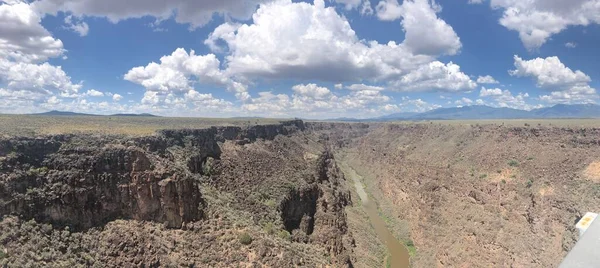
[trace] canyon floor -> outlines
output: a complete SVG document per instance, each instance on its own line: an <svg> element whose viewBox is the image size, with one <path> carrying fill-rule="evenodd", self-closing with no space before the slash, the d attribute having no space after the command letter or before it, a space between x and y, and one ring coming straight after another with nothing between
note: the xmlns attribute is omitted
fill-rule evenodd
<svg viewBox="0 0 600 268"><path fill-rule="evenodd" d="M87 120L55 117L49 118L3 116L0 141L0 265L6 267L404 267L397 258L399 248L410 257L410 267L556 267L576 242L575 222L587 211L600 212L600 122L591 120L405 122L401 123L359 123L284 121L258 119L218 120L150 118L95 118Z"/></svg>

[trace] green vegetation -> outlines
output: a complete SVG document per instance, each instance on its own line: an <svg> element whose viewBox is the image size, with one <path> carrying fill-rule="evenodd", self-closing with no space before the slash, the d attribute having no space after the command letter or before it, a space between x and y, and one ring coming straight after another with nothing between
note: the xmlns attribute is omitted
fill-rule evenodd
<svg viewBox="0 0 600 268"><path fill-rule="evenodd" d="M48 168L44 166L45 167L35 168L31 168L28 172L29 175L33 175L33 176L41 174L44 174L48 172L49 170Z"/></svg>
<svg viewBox="0 0 600 268"><path fill-rule="evenodd" d="M291 241L291 234L286 230L281 230L278 234L279 237L284 240Z"/></svg>
<svg viewBox="0 0 600 268"><path fill-rule="evenodd" d="M276 234L275 233L275 227L273 223L272 222L268 222L270 223L265 224L264 229L264 231L270 235Z"/></svg>
<svg viewBox="0 0 600 268"><path fill-rule="evenodd" d="M532 157L528 157L527 160L530 161L534 160L536 158Z"/></svg>
<svg viewBox="0 0 600 268"><path fill-rule="evenodd" d="M487 178L487 174L482 174L478 177L481 179L483 179Z"/></svg>
<svg viewBox="0 0 600 268"><path fill-rule="evenodd" d="M502 170L497 170L497 173L500 174L502 173Z"/></svg>
<svg viewBox="0 0 600 268"><path fill-rule="evenodd" d="M53 134L78 133L111 134L121 134L137 136L153 135L157 130L164 129L190 129L207 128L213 126L245 126L250 124L248 120L238 119L212 118L180 118L158 117L119 117L97 116L43 116L21 115L0 115L0 132L10 136L31 136ZM280 119L257 119L252 123L267 124L279 123Z"/></svg>
<svg viewBox="0 0 600 268"><path fill-rule="evenodd" d="M416 246L415 246L413 241L409 239L404 243L408 250L410 256L412 257L416 255Z"/></svg>
<svg viewBox="0 0 600 268"><path fill-rule="evenodd" d="M506 184L506 180L502 179L501 182L502 184Z"/></svg>
<svg viewBox="0 0 600 268"><path fill-rule="evenodd" d="M244 245L248 245L252 243L253 239L247 232L244 232L239 235L239 239L240 243Z"/></svg>
<svg viewBox="0 0 600 268"><path fill-rule="evenodd" d="M0 249L0 260L1 260L8 257L8 256L4 251L3 249Z"/></svg>
<svg viewBox="0 0 600 268"><path fill-rule="evenodd" d="M529 179L526 183L526 187L529 188L531 188L533 184L533 180Z"/></svg>
<svg viewBox="0 0 600 268"><path fill-rule="evenodd" d="M514 174L509 177L515 179L518 177Z"/></svg>
<svg viewBox="0 0 600 268"><path fill-rule="evenodd" d="M509 166L513 167L517 167L519 166L519 162L518 161L513 159L514 160L510 160L508 163Z"/></svg>

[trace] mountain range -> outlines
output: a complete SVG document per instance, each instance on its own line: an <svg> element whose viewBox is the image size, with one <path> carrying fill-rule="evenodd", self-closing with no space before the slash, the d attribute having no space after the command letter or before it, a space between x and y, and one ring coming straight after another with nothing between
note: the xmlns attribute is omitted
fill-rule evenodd
<svg viewBox="0 0 600 268"><path fill-rule="evenodd" d="M581 104L573 105L559 104L554 106L530 110L531 111L500 107L492 107L480 105L469 106L448 108L441 108L421 113L398 113L370 119L352 119L348 118L340 119L336 121L383 121L406 120L458 120L481 119L563 119L600 118L600 106L593 104Z"/></svg>
<svg viewBox="0 0 600 268"><path fill-rule="evenodd" d="M52 116L105 116L103 115L91 114L62 111L58 111L54 110L48 112L32 114L31 115ZM156 117L156 115L154 115L146 113L141 113L143 114L117 114L109 115L107 116L124 117Z"/></svg>

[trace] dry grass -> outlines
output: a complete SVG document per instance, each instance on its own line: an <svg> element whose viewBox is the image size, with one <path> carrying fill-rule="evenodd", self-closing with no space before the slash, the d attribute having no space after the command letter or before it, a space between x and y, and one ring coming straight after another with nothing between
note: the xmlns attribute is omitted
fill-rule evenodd
<svg viewBox="0 0 600 268"><path fill-rule="evenodd" d="M150 135L161 129L180 129L189 128L193 129L210 127L211 126L238 126L276 123L282 120L277 119L254 119L256 118L242 119L206 118L178 118L156 117L125 117L103 116L44 116L22 115L0 115L0 136L4 135L11 136L30 136L56 134L77 133L114 134L120 134L137 136Z"/></svg>
<svg viewBox="0 0 600 268"><path fill-rule="evenodd" d="M497 125L521 127L525 126L534 127L542 126L547 127L581 127L585 128L594 127L600 127L600 119L490 119L486 120L430 120L414 122L416 121L404 121L390 122L396 124L400 123L405 124L435 124L460 126L461 125Z"/></svg>
<svg viewBox="0 0 600 268"><path fill-rule="evenodd" d="M596 182L600 182L600 161L596 161L592 163L584 170L584 172L585 176L592 181Z"/></svg>

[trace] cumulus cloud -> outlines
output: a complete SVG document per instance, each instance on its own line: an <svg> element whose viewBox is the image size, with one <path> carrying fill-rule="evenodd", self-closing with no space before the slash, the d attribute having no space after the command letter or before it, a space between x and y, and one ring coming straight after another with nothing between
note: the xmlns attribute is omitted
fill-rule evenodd
<svg viewBox="0 0 600 268"><path fill-rule="evenodd" d="M60 11L68 12L78 17L104 17L115 23L125 19L136 18L141 18L147 16L155 17L159 22L173 17L177 23L188 24L193 28L202 26L211 21L214 14L229 18L244 20L248 19L260 3L272 0L205 0L201 1L191 0L174 0L170 1L158 0L133 0L129 1L113 0L105 0L101 1L93 0L41 0L34 3L36 9L43 13L55 14Z"/></svg>
<svg viewBox="0 0 600 268"><path fill-rule="evenodd" d="M114 102L115 101L119 101L122 100L123 97L119 94L113 94L112 98Z"/></svg>
<svg viewBox="0 0 600 268"><path fill-rule="evenodd" d="M401 7L402 25L405 31L405 39L403 43L410 48L412 52L417 54L436 55L444 54L447 55L454 55L458 53L462 46L460 39L451 26L441 19L437 17L436 13L440 11L441 7L433 2L426 0L405 0Z"/></svg>
<svg viewBox="0 0 600 268"><path fill-rule="evenodd" d="M477 80L477 83L482 84L498 84L499 82L492 77L493 76L487 75L485 76L479 76Z"/></svg>
<svg viewBox="0 0 600 268"><path fill-rule="evenodd" d="M96 90L95 89L92 89L88 90L85 94L85 95L93 97L103 97L104 95L104 93Z"/></svg>
<svg viewBox="0 0 600 268"><path fill-rule="evenodd" d="M6 84L8 90L24 90L49 95L56 94L60 94L64 96L72 96L77 94L82 85L80 84L73 84L70 77L59 67L53 66L48 63L36 64L20 62L16 62L0 59L0 80Z"/></svg>
<svg viewBox="0 0 600 268"><path fill-rule="evenodd" d="M286 94L275 94L271 92L259 92L257 97L252 98L249 102L241 106L242 111L254 115L263 115L268 114L281 117L293 117L330 118L344 116L354 116L363 118L368 116L379 115L396 111L398 106L391 104L392 99L388 96L383 95L380 91L367 90L351 91L347 94L338 96L325 87L321 87L315 84L302 84L292 87L294 93L290 96Z"/></svg>
<svg viewBox="0 0 600 268"><path fill-rule="evenodd" d="M488 104L496 107L504 107L518 109L530 110L534 107L527 103L525 99L529 98L529 93L519 93L515 96L508 90L504 90L497 88L489 89L482 87L480 91L480 97L488 99L492 99L494 102ZM483 100L480 102L484 103Z"/></svg>
<svg viewBox="0 0 600 268"><path fill-rule="evenodd" d="M238 98L243 100L247 98L246 86L238 82L234 81L220 70L220 62L214 54L202 55L196 55L193 49L189 54L184 49L179 48L170 55L161 57L160 63L153 62L147 65L133 68L125 74L124 79L141 85L145 87L147 91L156 92L161 92L163 96L169 93L182 94L192 90L194 84L210 84L224 87L231 92L234 92Z"/></svg>
<svg viewBox="0 0 600 268"><path fill-rule="evenodd" d="M78 33L82 37L87 35L89 31L89 27L87 23L82 21L77 21L79 20L71 15L65 17L64 21L66 25L66 27L74 32Z"/></svg>
<svg viewBox="0 0 600 268"><path fill-rule="evenodd" d="M475 102L469 98L463 97L460 99L455 101L454 103L459 106L469 106L473 104Z"/></svg>
<svg viewBox="0 0 600 268"><path fill-rule="evenodd" d="M586 103L598 97L596 90L589 85L591 78L580 70L574 71L562 63L558 57L537 58L530 60L524 60L517 56L514 56L516 69L509 71L510 75L521 77L532 77L536 82L537 87L553 91L550 95L541 96L540 99L546 102L553 103Z"/></svg>
<svg viewBox="0 0 600 268"><path fill-rule="evenodd" d="M556 89L564 89L572 87L576 85L586 84L590 82L591 78L580 70L573 71L562 63L558 57L537 58L530 60L524 60L518 56L514 56L516 70L509 71L510 75L521 77L531 77L535 79L538 87Z"/></svg>
<svg viewBox="0 0 600 268"><path fill-rule="evenodd" d="M376 91L381 91L386 89L384 87L376 86L361 84L353 84L351 85L346 87L346 89L347 89L355 91L367 90Z"/></svg>
<svg viewBox="0 0 600 268"><path fill-rule="evenodd" d="M47 60L48 58L57 57L63 54L64 50L62 41L54 38L41 24L41 18L37 12L26 2L16 0L6 2L4 1L0 2L0 42L0 58L8 59L16 61L29 62L38 62Z"/></svg>
<svg viewBox="0 0 600 268"><path fill-rule="evenodd" d="M361 14L364 15L369 15L373 14L373 11L370 0L329 0L331 1L340 4L344 5L346 10L356 9L360 9Z"/></svg>
<svg viewBox="0 0 600 268"><path fill-rule="evenodd" d="M436 6L431 5L426 1L406 1L403 6L405 18L402 24L407 36L403 43L399 44L392 42L381 44L375 41L366 41L358 38L345 17L338 14L334 8L325 6L323 0L315 0L314 5L304 2L294 3L289 0L284 0L261 5L254 15L252 24L225 23L217 27L204 42L215 53L226 52L225 61L226 73L244 80L259 78L268 78L329 81L338 82L386 81L390 83L399 80L415 71L424 71L432 65L435 72L443 67L448 74L443 87L453 90L475 87L467 76L464 82L463 73L454 71L460 68L455 64L446 65L434 61L435 56L443 54L455 54L461 47L460 41L451 27L436 16ZM426 83L414 87L406 86L405 89L428 90L437 90L441 87L426 88ZM439 71L434 79L443 80ZM448 85L453 81L458 81L460 85ZM433 40L434 36L445 40ZM426 32L420 25L426 25ZM444 65L436 68L439 64Z"/></svg>
<svg viewBox="0 0 600 268"><path fill-rule="evenodd" d="M432 1L426 0L406 0L400 5L397 0L382 0L376 7L378 19L387 21L396 20L402 18L401 23L405 32L405 39L403 43L414 53L418 54L435 55L443 54L452 55L457 54L462 46L460 39L451 26L441 19L437 17L437 13L441 11L441 7Z"/></svg>
<svg viewBox="0 0 600 268"><path fill-rule="evenodd" d="M492 7L504 9L503 17L499 20L500 24L507 28L518 32L521 40L527 49L534 50L542 46L551 36L560 32L570 26L581 25L585 26L594 23L600 23L600 1L594 0L578 0L568 1L554 0L550 1L544 0L531 0L527 1L507 0L491 0Z"/></svg>
<svg viewBox="0 0 600 268"><path fill-rule="evenodd" d="M397 91L422 91L430 89L434 89L439 91L454 92L469 90L473 89L478 85L468 77L469 76L460 71L460 66L453 63L444 64L438 61L434 61L426 65L424 65L402 77L402 78L394 83L391 89Z"/></svg>
<svg viewBox="0 0 600 268"><path fill-rule="evenodd" d="M387 21L391 21L396 20L402 17L402 10L401 6L398 2L397 0L381 0L376 6L376 11L377 17L381 20Z"/></svg>

